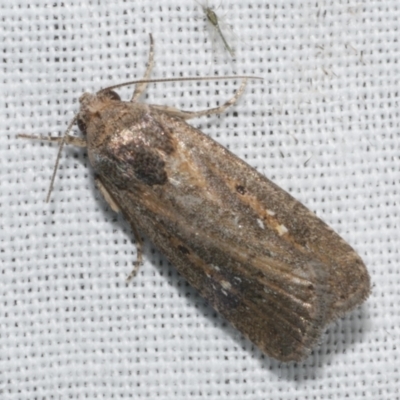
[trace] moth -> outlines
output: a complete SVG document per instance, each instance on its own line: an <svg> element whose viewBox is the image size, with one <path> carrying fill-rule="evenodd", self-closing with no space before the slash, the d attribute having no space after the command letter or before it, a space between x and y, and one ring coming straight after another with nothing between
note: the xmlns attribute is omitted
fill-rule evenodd
<svg viewBox="0 0 400 400"><path fill-rule="evenodd" d="M122 102L114 90L122 84L92 94L84 93L80 98L80 110L68 127L66 136L46 139L86 147L97 185L112 209L122 213L129 222L140 244L139 231L147 236L178 270L183 277L224 317L267 355L282 361L302 360L308 355L329 323L362 303L368 296L370 289L370 279L363 261L346 242L302 204L225 148L186 122L190 118L220 113L236 102L245 89L247 78L243 81L233 98L218 108L195 112L184 111L169 107L141 103L137 101L146 86L153 63L153 43L151 39L149 62L144 78L136 87L131 101ZM72 137L67 134L76 122L83 134L83 138Z"/></svg>

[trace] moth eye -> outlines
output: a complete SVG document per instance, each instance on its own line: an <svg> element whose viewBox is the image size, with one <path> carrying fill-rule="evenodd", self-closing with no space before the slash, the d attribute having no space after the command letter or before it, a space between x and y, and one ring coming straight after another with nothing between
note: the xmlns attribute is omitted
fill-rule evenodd
<svg viewBox="0 0 400 400"><path fill-rule="evenodd" d="M178 249L181 253L185 255L189 255L190 253L190 251L184 246L180 245L179 244Z"/></svg>
<svg viewBox="0 0 400 400"><path fill-rule="evenodd" d="M246 192L246 188L242 185L237 185L236 188L237 192L242 195L244 195Z"/></svg>
<svg viewBox="0 0 400 400"><path fill-rule="evenodd" d="M114 91L112 90L108 90L103 93L104 96L112 100L115 100L120 101L121 99L119 95Z"/></svg>
<svg viewBox="0 0 400 400"><path fill-rule="evenodd" d="M79 129L82 133L82 134L86 136L87 132L86 131L86 124L82 118L78 118L77 123Z"/></svg>

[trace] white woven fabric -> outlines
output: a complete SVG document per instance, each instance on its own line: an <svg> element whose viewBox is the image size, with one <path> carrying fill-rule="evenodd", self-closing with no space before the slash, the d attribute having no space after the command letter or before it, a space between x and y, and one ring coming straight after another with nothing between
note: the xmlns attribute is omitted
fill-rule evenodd
<svg viewBox="0 0 400 400"><path fill-rule="evenodd" d="M1 28L1 182L0 391L2 399L202 399L206 398L247 399L399 399L400 298L399 239L400 152L399 73L399 4L397 0L379 1L224 1L216 11L234 27L230 37L237 47L237 60L233 63L220 44L212 46L199 5L194 1L54 1L0 0ZM63 153L50 204L44 202L57 152L55 145L16 139L18 133L61 135L78 107L79 94L142 76L147 60L150 32L154 35L156 64L152 77L166 77L244 74L263 76L263 81L252 81L238 104L223 115L199 119L192 122L296 197L330 225L358 251L368 267L373 283L372 295L364 305L330 327L320 345L304 363L283 364L265 356L225 321L183 280L161 254L146 240L144 263L131 285L124 284L137 254L129 226L107 206L95 188L85 151L68 146ZM151 84L143 101L191 110L209 108L231 97L238 81ZM132 88L119 91L127 99Z"/></svg>

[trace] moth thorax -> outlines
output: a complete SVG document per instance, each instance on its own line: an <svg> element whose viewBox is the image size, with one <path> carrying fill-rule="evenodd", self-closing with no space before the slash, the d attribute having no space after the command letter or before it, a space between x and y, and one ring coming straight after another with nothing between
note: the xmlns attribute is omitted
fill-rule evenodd
<svg viewBox="0 0 400 400"><path fill-rule="evenodd" d="M120 101L120 96L115 92L111 90L101 91L96 94L86 93L88 92L83 93L79 99L80 105L80 110L77 121L77 124L81 132L86 136L87 134L87 121L94 115L102 111L109 106L109 101Z"/></svg>

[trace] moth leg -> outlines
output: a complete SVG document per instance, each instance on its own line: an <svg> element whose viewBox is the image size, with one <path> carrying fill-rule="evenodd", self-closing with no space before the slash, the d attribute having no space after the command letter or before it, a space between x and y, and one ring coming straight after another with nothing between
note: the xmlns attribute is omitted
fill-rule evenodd
<svg viewBox="0 0 400 400"><path fill-rule="evenodd" d="M132 278L135 277L142 263L143 257L143 242L141 237L136 227L132 222L132 220L130 220L130 225L136 242L137 252L137 258L134 264L133 268L131 272L126 279L126 283L129 283Z"/></svg>
<svg viewBox="0 0 400 400"><path fill-rule="evenodd" d="M70 122L63 136L61 137L37 137L32 135L28 135L20 134L16 136L19 138L33 139L40 140L51 141L59 143L59 147L52 175L46 200L47 204L50 200L50 196L53 188L56 175L58 168L59 162L64 144L68 143L80 147L87 147L87 143L83 140L75 137L70 137L69 133L77 122L78 118L78 114L76 114Z"/></svg>
<svg viewBox="0 0 400 400"><path fill-rule="evenodd" d="M134 261L134 266L131 272L126 279L127 283L136 275L142 263L143 255L143 242L139 233L134 223L133 224L130 218L130 225L136 242L137 250L137 258L135 262ZM105 200L109 205L112 210L116 212L120 212L120 209L118 205L99 179L95 177L95 183L98 189L103 196Z"/></svg>
<svg viewBox="0 0 400 400"><path fill-rule="evenodd" d="M150 42L149 59L147 65L147 67L144 75L142 79L144 80L148 80L150 78L151 72L154 66L154 43L152 35L150 33ZM137 101L138 99L146 89L147 83L138 83L135 87L135 89L132 97L130 101L133 102Z"/></svg>
<svg viewBox="0 0 400 400"><path fill-rule="evenodd" d="M97 177L94 178L96 186L100 192L103 196L105 200L113 211L118 213L119 211L120 213L120 209L119 207L112 197L101 182Z"/></svg>
<svg viewBox="0 0 400 400"><path fill-rule="evenodd" d="M78 147L86 148L87 146L86 140L84 139L72 136L66 136L65 138L61 137L54 137L50 136L46 137L42 136L37 136L25 134L19 134L18 133L17 138L29 139L34 140L45 141L57 143L61 143L63 140L65 144L69 144Z"/></svg>
<svg viewBox="0 0 400 400"><path fill-rule="evenodd" d="M172 116L178 117L187 120L194 118L200 117L206 115L219 114L225 111L229 107L236 103L244 91L248 80L249 79L245 78L239 88L235 93L233 97L225 103L218 107L200 111L195 111L195 112L180 110L173 107L162 106L156 105L152 105L152 108L155 108Z"/></svg>

